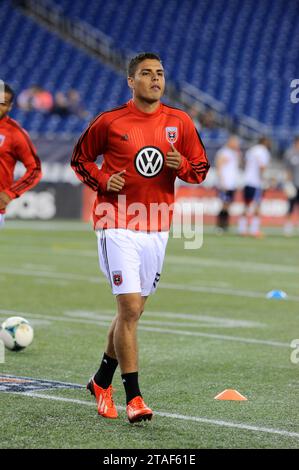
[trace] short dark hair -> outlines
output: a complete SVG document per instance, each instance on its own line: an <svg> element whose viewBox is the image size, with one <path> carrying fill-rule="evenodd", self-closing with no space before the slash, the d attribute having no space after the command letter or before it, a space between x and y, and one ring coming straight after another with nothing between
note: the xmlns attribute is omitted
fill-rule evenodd
<svg viewBox="0 0 299 470"><path fill-rule="evenodd" d="M128 76L132 78L135 74L138 64L147 59L157 60L161 63L162 63L161 58L157 54L149 52L144 52L140 53L131 59L128 65Z"/></svg>
<svg viewBox="0 0 299 470"><path fill-rule="evenodd" d="M15 94L12 88L6 83L4 83L4 93L6 93L10 94L11 97L10 102L13 102L15 95Z"/></svg>
<svg viewBox="0 0 299 470"><path fill-rule="evenodd" d="M266 146L271 146L271 142L270 138L265 135L261 136L260 137L258 140L258 143Z"/></svg>

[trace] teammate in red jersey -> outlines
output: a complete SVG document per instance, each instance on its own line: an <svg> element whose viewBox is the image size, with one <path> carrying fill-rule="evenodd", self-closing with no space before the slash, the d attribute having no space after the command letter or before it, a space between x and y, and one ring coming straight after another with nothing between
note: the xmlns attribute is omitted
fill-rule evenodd
<svg viewBox="0 0 299 470"><path fill-rule="evenodd" d="M177 177L190 183L200 183L205 179L209 165L203 144L190 117L181 110L162 104L160 100L165 88L164 68L159 57L151 53L142 53L131 60L128 69L128 84L133 94L132 100L122 106L100 114L81 136L74 150L71 164L78 177L97 193L93 213L95 230L97 235L100 266L110 283L117 302L117 313L109 329L107 346L99 369L86 386L96 398L99 415L110 418L117 418L117 412L112 396L112 378L119 362L126 393L128 420L132 422L151 419L153 412L143 401L138 382L137 324L148 296L155 291L160 278L172 215L172 210L162 212L162 217L152 217L156 206L170 208L174 200L174 182ZM103 154L103 162L100 170L95 161Z"/></svg>
<svg viewBox="0 0 299 470"><path fill-rule="evenodd" d="M21 196L25 192L35 186L41 178L41 164L34 147L26 131L15 121L7 115L13 106L14 92L7 84L4 84L4 93L0 93L0 227L4 222L4 215L7 207L11 200ZM22 162L26 169L25 174L15 182L13 177L15 166L18 161Z"/></svg>

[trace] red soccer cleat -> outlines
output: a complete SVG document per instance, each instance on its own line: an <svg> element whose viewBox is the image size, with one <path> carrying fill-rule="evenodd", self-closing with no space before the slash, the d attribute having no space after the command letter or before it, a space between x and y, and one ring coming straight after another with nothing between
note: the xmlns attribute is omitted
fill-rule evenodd
<svg viewBox="0 0 299 470"><path fill-rule="evenodd" d="M153 415L153 413L151 409L145 404L141 396L136 396L138 397L133 398L128 404L126 409L128 418L130 423L139 422L143 420L151 420Z"/></svg>
<svg viewBox="0 0 299 470"><path fill-rule="evenodd" d="M87 385L87 389L89 390L91 394L95 396L96 402L97 402L98 414L106 418L114 419L118 417L118 413L113 400L112 395L114 390L111 385L106 389L101 387L96 384L93 378L91 378Z"/></svg>

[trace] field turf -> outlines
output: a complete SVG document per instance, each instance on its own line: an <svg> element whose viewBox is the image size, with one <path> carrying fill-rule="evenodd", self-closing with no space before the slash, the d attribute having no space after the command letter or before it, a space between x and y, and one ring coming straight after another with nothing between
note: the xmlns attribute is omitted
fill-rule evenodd
<svg viewBox="0 0 299 470"><path fill-rule="evenodd" d="M118 420L105 420L97 415L95 404L85 388L85 384L97 368L104 348L107 328L114 313L114 301L107 283L98 266L95 235L89 226L74 222L48 223L8 222L0 234L0 320L15 315L23 316L33 323L35 331L34 343L26 350L18 353L7 351L4 364L0 364L0 376L10 375L80 384L82 388L39 390L30 394L2 392L0 379L0 448L98 448L102 449L211 448L299 448L299 365L291 362L291 341L299 337L299 289L298 236L287 240L278 233L271 233L263 240L240 238L233 234L218 237L210 231L204 235L204 246L199 251L184 250L183 241L171 239L158 291L149 300L139 326L140 382L144 398L156 413L152 422L130 426L125 413L125 395L118 370L114 380L116 404L121 408ZM213 398L224 389L237 389L248 401L218 401ZM289 295L286 300L268 300L265 295L273 289L282 289Z"/></svg>

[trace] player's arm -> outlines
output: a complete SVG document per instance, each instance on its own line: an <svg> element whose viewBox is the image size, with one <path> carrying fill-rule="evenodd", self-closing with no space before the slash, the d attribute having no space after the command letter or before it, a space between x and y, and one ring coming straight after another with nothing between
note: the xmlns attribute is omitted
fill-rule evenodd
<svg viewBox="0 0 299 470"><path fill-rule="evenodd" d="M25 192L34 187L40 180L42 175L41 170L41 163L34 147L27 134L20 130L15 133L14 138L14 156L16 160L21 161L26 169L26 171L24 175L13 183L10 187L4 189L0 194L0 201L6 207L11 200L20 197Z"/></svg>
<svg viewBox="0 0 299 470"><path fill-rule="evenodd" d="M76 174L79 179L93 190L103 192L107 191L107 185L111 175L108 174L99 169L96 163L98 156L104 154L107 144L107 137L108 125L103 116L99 116L91 124L81 136L74 149L71 161L71 165Z"/></svg>
<svg viewBox="0 0 299 470"><path fill-rule="evenodd" d="M184 124L184 135L182 148L182 152L180 152L173 146L167 154L166 159L166 166L176 169L178 177L184 181L196 184L201 183L205 178L210 167L204 146L194 125L191 119L188 116Z"/></svg>

